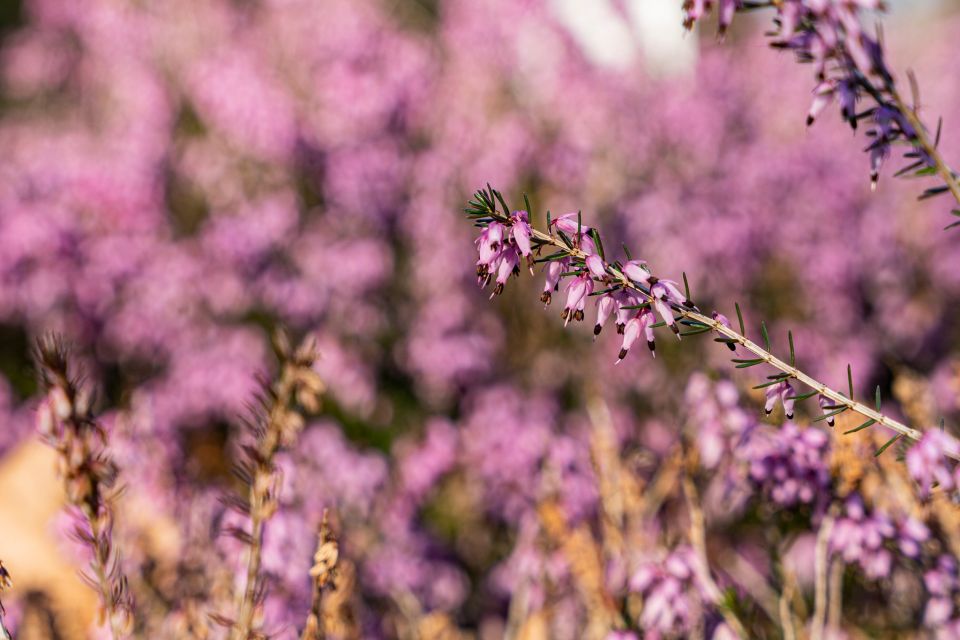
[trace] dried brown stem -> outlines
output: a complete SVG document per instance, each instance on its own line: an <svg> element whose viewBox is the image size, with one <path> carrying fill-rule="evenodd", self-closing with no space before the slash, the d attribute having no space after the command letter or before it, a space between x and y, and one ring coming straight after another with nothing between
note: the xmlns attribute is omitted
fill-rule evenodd
<svg viewBox="0 0 960 640"><path fill-rule="evenodd" d="M94 576L85 576L86 580L100 595L103 621L108 624L114 640L119 640L128 636L133 626L133 601L128 591L126 577L122 574L112 541L113 515L113 501L118 470L106 449L106 434L91 412L91 393L71 377L67 351L58 337L49 337L38 341L37 357L46 397L38 409L38 426L41 436L59 455L58 463L68 501L80 514L83 523L75 530L77 538L90 548L92 554L91 567Z"/></svg>
<svg viewBox="0 0 960 640"><path fill-rule="evenodd" d="M682 475L682 483L690 519L690 529L689 536L690 542L698 558L700 582L704 587L711 602L719 611L733 632L740 638L748 638L746 630L737 616L723 601L723 593L711 575L706 546L706 526L703 512L699 505L699 496L692 478L688 471Z"/></svg>
<svg viewBox="0 0 960 640"><path fill-rule="evenodd" d="M294 443L303 427L304 421L297 408L315 412L319 407L319 398L324 389L322 381L312 367L317 357L315 343L308 338L293 352L285 334L278 331L274 338L274 346L280 361L279 373L275 381L266 388L262 411L254 425L255 442L245 449L248 459L239 471L248 482L248 505L251 531L243 538L248 545L246 564L245 588L237 595L237 618L232 623L232 639L237 640L250 640L261 636L254 623L259 592L264 528L267 522L277 511L280 479L275 468L275 459L278 452Z"/></svg>

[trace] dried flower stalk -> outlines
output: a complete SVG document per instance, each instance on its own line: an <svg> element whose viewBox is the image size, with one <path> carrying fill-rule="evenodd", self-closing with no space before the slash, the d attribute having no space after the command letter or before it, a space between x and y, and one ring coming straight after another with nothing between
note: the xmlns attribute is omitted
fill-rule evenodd
<svg viewBox="0 0 960 640"><path fill-rule="evenodd" d="M249 515L251 530L231 532L248 546L246 565L245 588L237 595L236 620L217 618L218 622L229 624L232 628L231 638L242 640L265 637L255 623L255 614L262 595L261 572L263 536L266 523L277 511L281 478L275 467L276 454L295 442L304 426L302 411L317 412L325 385L312 367L318 356L314 339L308 337L294 351L285 332L277 331L272 342L280 363L278 377L271 383L265 383L259 411L249 425L254 435L254 442L243 448L246 459L235 471L249 488L246 499L240 498L231 501L231 506Z"/></svg>
<svg viewBox="0 0 960 640"><path fill-rule="evenodd" d="M700 499L689 468L684 473L681 481L690 519L689 541L696 554L699 566L699 579L712 603L717 609L735 635L740 638L747 638L748 636L743 624L729 606L725 606L723 593L711 575L710 567L706 545L706 526L705 517L700 506ZM687 468L691 466L688 460Z"/></svg>
<svg viewBox="0 0 960 640"><path fill-rule="evenodd" d="M113 542L113 502L118 493L116 485L119 470L106 449L107 434L92 414L92 393L75 377L71 377L68 353L59 337L49 336L38 341L36 352L42 385L46 394L38 409L37 426L40 435L58 454L58 472L63 479L67 500L79 517L73 535L93 553L90 566L93 575L82 573L81 577L99 594L101 603L101 623L107 623L114 640L128 637L133 627L133 600L129 592L126 577L122 574L118 554Z"/></svg>
<svg viewBox="0 0 960 640"><path fill-rule="evenodd" d="M12 587L12 580L10 574L0 560L0 595ZM5 608L3 607L2 600L0 600L0 640L13 640L12 634L7 630L4 621L4 617L6 614Z"/></svg>
<svg viewBox="0 0 960 640"><path fill-rule="evenodd" d="M301 640L320 640L325 637L325 624L323 608L323 594L326 587L334 585L339 554L339 548L338 543L329 526L328 513L325 511L320 528L318 546L314 556L314 564L309 572L313 581L311 606L304 629L301 635Z"/></svg>

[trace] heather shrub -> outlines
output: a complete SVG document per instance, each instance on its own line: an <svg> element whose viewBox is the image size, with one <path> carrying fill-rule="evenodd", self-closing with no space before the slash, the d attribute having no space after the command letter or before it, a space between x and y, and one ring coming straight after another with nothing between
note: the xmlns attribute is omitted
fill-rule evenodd
<svg viewBox="0 0 960 640"><path fill-rule="evenodd" d="M676 2L676 22L718 21L686 36L699 44L698 60L685 74L660 75L640 55L616 68L594 61L548 2L305 0L132 2L28 0L0 37L0 149L0 449L9 460L41 439L50 446L66 509L43 531L86 582L66 596L43 580L32 559L0 544L3 623L13 637L196 638L398 638L953 637L960 632L955 431L960 405L958 231L953 224L959 95L951 82L955 18L874 31L875 1ZM898 55L915 63L915 90ZM892 178L904 166L917 182Z"/></svg>

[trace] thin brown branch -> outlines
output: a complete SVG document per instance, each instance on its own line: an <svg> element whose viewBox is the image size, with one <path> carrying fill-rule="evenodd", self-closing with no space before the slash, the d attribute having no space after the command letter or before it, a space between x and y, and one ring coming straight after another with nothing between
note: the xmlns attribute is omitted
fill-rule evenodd
<svg viewBox="0 0 960 640"><path fill-rule="evenodd" d="M274 338L274 346L281 363L277 378L265 391L264 409L258 418L254 444L246 449L248 457L244 471L250 479L248 491L250 530L245 538L248 544L246 563L245 587L237 596L237 617L232 623L232 639L237 640L249 640L260 636L254 620L260 591L263 537L266 524L278 509L280 478L275 468L275 458L280 451L294 443L303 427L304 420L298 409L317 410L324 385L312 367L317 357L315 343L308 338L294 351L284 333L278 332Z"/></svg>
<svg viewBox="0 0 960 640"><path fill-rule="evenodd" d="M747 638L748 636L742 623L730 607L726 606L723 601L723 593L711 575L706 546L706 526L703 512L699 505L699 496L692 478L686 471L682 476L682 483L689 513L690 521L690 531L689 536L690 542L698 558L700 571L700 582L704 587L711 602L719 611L733 632L740 638Z"/></svg>

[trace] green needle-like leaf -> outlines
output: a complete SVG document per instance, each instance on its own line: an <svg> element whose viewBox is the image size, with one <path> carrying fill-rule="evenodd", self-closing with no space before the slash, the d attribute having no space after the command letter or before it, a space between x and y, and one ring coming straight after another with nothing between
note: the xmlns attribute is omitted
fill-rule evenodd
<svg viewBox="0 0 960 640"><path fill-rule="evenodd" d="M869 419L857 427L854 428L848 431L844 432L844 436L845 435L851 434L862 430L867 428L878 422L874 419Z"/></svg>
<svg viewBox="0 0 960 640"><path fill-rule="evenodd" d="M736 312L738 319L740 330L741 335L746 336L745 326L742 313L739 304L735 302L735 306Z"/></svg>
<svg viewBox="0 0 960 640"><path fill-rule="evenodd" d="M874 455L875 457L879 457L884 451L897 441L903 437L903 434L898 433L890 439L877 450Z"/></svg>
<svg viewBox="0 0 960 640"><path fill-rule="evenodd" d="M846 406L840 408L825 414L823 414L812 419L812 422L817 422L825 420L840 414L847 410Z"/></svg>

